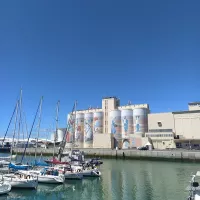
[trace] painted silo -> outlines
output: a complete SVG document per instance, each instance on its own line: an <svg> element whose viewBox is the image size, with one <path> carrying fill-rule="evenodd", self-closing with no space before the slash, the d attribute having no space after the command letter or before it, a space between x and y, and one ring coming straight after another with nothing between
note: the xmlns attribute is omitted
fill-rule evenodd
<svg viewBox="0 0 200 200"><path fill-rule="evenodd" d="M111 133L113 134L116 139L120 139L122 138L121 129L121 111L119 110L114 110L110 112L110 116L111 128Z"/></svg>
<svg viewBox="0 0 200 200"><path fill-rule="evenodd" d="M84 148L92 148L93 146L93 113L86 113L84 117Z"/></svg>
<svg viewBox="0 0 200 200"><path fill-rule="evenodd" d="M76 116L75 137L75 142L77 146L78 147L83 148L84 136L84 114L82 113L77 113Z"/></svg>
<svg viewBox="0 0 200 200"><path fill-rule="evenodd" d="M128 138L130 134L133 134L133 110L129 109L125 109L121 111L121 116L122 132L122 138Z"/></svg>
<svg viewBox="0 0 200 200"><path fill-rule="evenodd" d="M66 129L58 129L57 132L57 138L56 142L62 142L63 140Z"/></svg>
<svg viewBox="0 0 200 200"><path fill-rule="evenodd" d="M133 118L134 130L134 134L141 136L144 136L144 133L148 131L148 109L144 108L135 108L133 111Z"/></svg>
<svg viewBox="0 0 200 200"><path fill-rule="evenodd" d="M93 115L93 133L95 134L99 133L103 133L103 112L95 112Z"/></svg>
<svg viewBox="0 0 200 200"><path fill-rule="evenodd" d="M71 114L72 115L68 114L67 124L67 128L66 141L66 147L71 148L73 145L74 140L75 136L75 115Z"/></svg>

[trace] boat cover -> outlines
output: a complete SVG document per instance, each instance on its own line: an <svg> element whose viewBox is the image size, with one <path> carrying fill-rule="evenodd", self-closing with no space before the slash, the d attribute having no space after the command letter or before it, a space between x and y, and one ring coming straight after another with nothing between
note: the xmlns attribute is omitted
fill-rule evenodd
<svg viewBox="0 0 200 200"><path fill-rule="evenodd" d="M17 170L28 170L29 168L29 166L27 165L17 165L10 163L9 166L9 168Z"/></svg>

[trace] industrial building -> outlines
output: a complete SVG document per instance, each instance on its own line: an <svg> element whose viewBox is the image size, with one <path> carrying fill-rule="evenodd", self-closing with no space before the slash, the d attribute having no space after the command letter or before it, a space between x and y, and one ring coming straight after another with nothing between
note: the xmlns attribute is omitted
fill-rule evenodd
<svg viewBox="0 0 200 200"><path fill-rule="evenodd" d="M145 135L146 137L151 138L154 148L161 149L173 148L196 149L200 149L200 102L194 102L188 104L188 110L186 111L180 111L164 113L152 113L148 115L148 131Z"/></svg>
<svg viewBox="0 0 200 200"><path fill-rule="evenodd" d="M148 130L148 122L149 104L144 104L134 105L130 103L124 106L120 106L120 100L115 97L106 97L102 99L102 108L89 108L85 110L79 110L73 113L68 114L68 130L67 147L73 146L75 141L76 146L80 148L113 148L117 147L122 148L136 147L142 145L142 141L147 142L149 138L144 138L145 134Z"/></svg>
<svg viewBox="0 0 200 200"><path fill-rule="evenodd" d="M120 100L115 97L106 97L102 99L102 108L89 108L85 110L78 110L73 113L69 113L67 121L68 121L67 147L90 148L114 148L118 147L123 149L132 148L143 146L148 143L152 144L153 148L158 149L189 148L188 149L200 148L200 102L188 103L189 109L186 111L159 113L150 113L149 104L141 104L135 105L130 103L120 107ZM63 133L59 133L60 134L59 138L63 138ZM60 132L62 132L66 129L60 129Z"/></svg>

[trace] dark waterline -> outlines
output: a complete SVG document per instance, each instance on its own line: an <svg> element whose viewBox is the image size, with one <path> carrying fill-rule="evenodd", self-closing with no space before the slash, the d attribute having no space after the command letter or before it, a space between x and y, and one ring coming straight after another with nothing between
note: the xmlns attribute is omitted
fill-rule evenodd
<svg viewBox="0 0 200 200"><path fill-rule="evenodd" d="M60 199L95 200L119 200L123 199L126 200L173 200L186 199L188 192L184 190L189 183L191 173L200 170L199 163L164 162L160 161L149 161L104 159L104 164L100 168L102 174L102 178L88 178L81 181L69 180L63 185L50 185L39 184L38 190L20 190L16 189L11 191L8 196L0 196L0 200L6 199L39 200L47 199L50 200Z"/></svg>

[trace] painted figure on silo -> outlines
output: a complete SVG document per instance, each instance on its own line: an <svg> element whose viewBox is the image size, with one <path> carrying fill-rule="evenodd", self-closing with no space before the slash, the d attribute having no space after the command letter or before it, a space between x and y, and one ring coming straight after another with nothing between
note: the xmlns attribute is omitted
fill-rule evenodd
<svg viewBox="0 0 200 200"><path fill-rule="evenodd" d="M92 119L88 119L86 120L85 121L85 133L86 133L85 137L85 141L89 141L93 140L92 127L89 125L92 124Z"/></svg>
<svg viewBox="0 0 200 200"><path fill-rule="evenodd" d="M95 116L94 121L94 132L97 133L99 129L100 125L100 122L97 116L96 118Z"/></svg>
<svg viewBox="0 0 200 200"><path fill-rule="evenodd" d="M68 129L66 137L66 141L68 142L72 142L74 133L74 123L75 121L74 120L70 118L68 121Z"/></svg>
<svg viewBox="0 0 200 200"><path fill-rule="evenodd" d="M82 142L83 140L83 127L82 123L83 125L83 120L81 119L77 119L76 122L76 139L75 137L76 141L78 141Z"/></svg>
<svg viewBox="0 0 200 200"><path fill-rule="evenodd" d="M125 116L123 120L124 132L125 130L125 135L127 135L128 129L128 120Z"/></svg>
<svg viewBox="0 0 200 200"><path fill-rule="evenodd" d="M114 134L116 133L116 129L117 125L115 122L115 117L112 121L111 133Z"/></svg>
<svg viewBox="0 0 200 200"><path fill-rule="evenodd" d="M136 132L139 132L140 131L140 127L139 120L140 116L136 116Z"/></svg>

